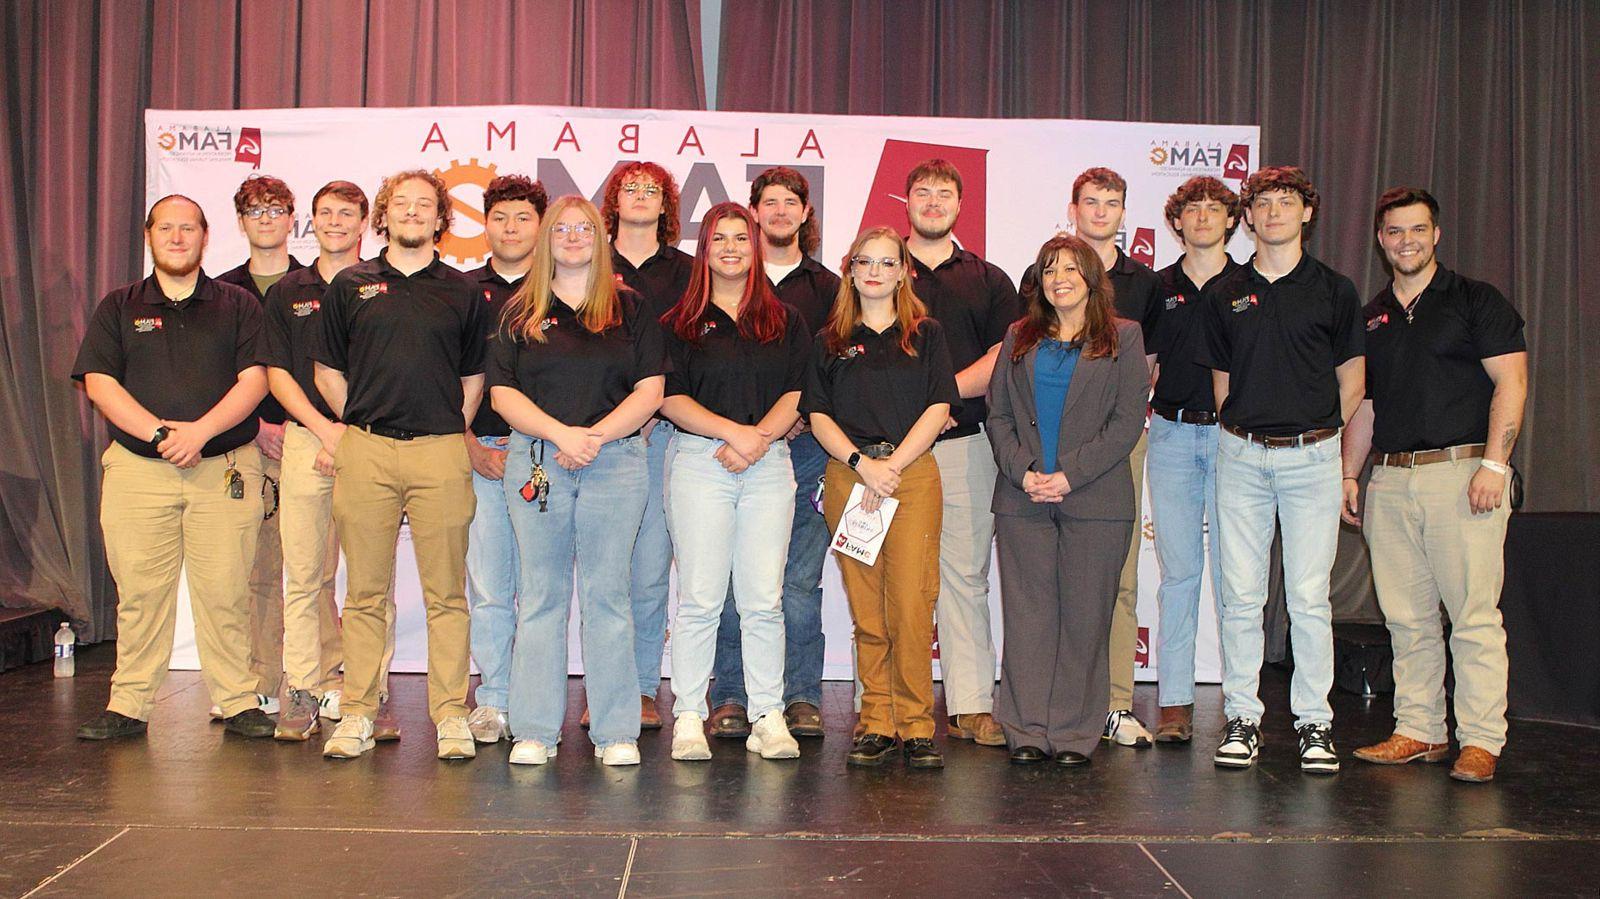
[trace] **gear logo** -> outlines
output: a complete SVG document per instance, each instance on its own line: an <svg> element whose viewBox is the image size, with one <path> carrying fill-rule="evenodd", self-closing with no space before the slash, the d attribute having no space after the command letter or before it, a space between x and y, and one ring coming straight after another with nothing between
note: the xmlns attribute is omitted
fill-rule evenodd
<svg viewBox="0 0 1600 899"><path fill-rule="evenodd" d="M477 158L471 158L465 164L453 159L448 169L435 169L434 174L441 178L452 199L456 215L450 229L439 238L438 249L441 255L464 265L473 265L485 260L490 252L484 226L485 214L482 208L482 195L496 175L495 164L481 165Z"/></svg>

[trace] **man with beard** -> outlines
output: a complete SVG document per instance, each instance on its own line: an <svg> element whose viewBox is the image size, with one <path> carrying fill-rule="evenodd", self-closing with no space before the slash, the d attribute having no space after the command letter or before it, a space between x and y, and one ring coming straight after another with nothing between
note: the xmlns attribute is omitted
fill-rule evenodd
<svg viewBox="0 0 1600 899"><path fill-rule="evenodd" d="M988 589L994 530L991 504L998 469L982 426L987 414L984 400L1000 346L1008 327L1021 316L1021 300L1009 277L997 267L954 243L952 233L960 212L962 185L959 170L945 159L930 159L916 166L906 177L909 244L915 271L915 291L945 330L962 404L933 448L944 492L940 550L940 592L936 610L937 634L950 736L990 746L1006 746L1004 734L992 714L997 660L991 634Z"/></svg>
<svg viewBox="0 0 1600 899"><path fill-rule="evenodd" d="M823 516L812 502L828 457L808 429L803 415L787 437L796 483L795 510L784 577L782 606L785 629L784 717L791 734L797 737L823 737L820 707L825 644L823 632L821 575L830 534ZM750 205L758 223L766 273L779 299L796 309L804 319L808 335L822 330L839 289L840 278L812 257L820 243L820 229L809 201L809 184L801 173L789 167L773 167L761 173L751 184ZM746 705L738 609L731 600L725 604L719 629L710 704L713 708L736 709L743 717Z"/></svg>
<svg viewBox="0 0 1600 899"><path fill-rule="evenodd" d="M218 276L217 280L243 288L263 304L270 288L287 274L304 267L288 253L287 242L294 223L295 198L287 183L271 175L251 175L241 183L233 199L239 230L247 239L250 254L242 264ZM264 713L275 714L279 711L279 694L283 678L284 606L280 520L274 513L264 516L250 579L251 627L251 668L257 679L257 690ZM261 424L256 439L270 493L276 496L281 486L281 461L285 429L285 410L270 392L256 412ZM213 707L212 718L219 718L219 710Z"/></svg>
<svg viewBox="0 0 1600 899"><path fill-rule="evenodd" d="M1518 435L1527 392L1527 355L1520 316L1495 286L1461 276L1439 265L1434 252L1440 235L1438 202L1426 190L1401 187L1386 191L1378 201L1374 226L1392 281L1365 309L1368 397L1350 423L1344 447L1344 519L1364 526L1377 595L1393 642L1396 727L1388 740L1355 751L1356 758L1379 764L1441 761L1448 752L1444 683L1446 654L1439 605L1448 613L1459 753L1450 775L1459 781L1490 782L1506 741L1507 671L1506 638L1498 605L1504 574L1504 540L1509 516L1510 456ZM1359 479L1370 448L1375 450L1363 517Z"/></svg>
<svg viewBox="0 0 1600 899"><path fill-rule="evenodd" d="M477 743L492 743L510 737L506 712L516 620L517 586L521 568L503 483L510 427L484 400L464 437L474 473L472 481L478 504L470 532L467 562L467 586L471 612L472 655L482 676L468 724ZM483 194L485 236L492 256L482 267L469 274L481 290L487 339L498 328L503 308L531 267L535 239L549 200L543 185L522 174L507 174L492 179Z"/></svg>
<svg viewBox="0 0 1600 899"><path fill-rule="evenodd" d="M483 396L484 304L476 284L441 262L434 246L452 221L451 199L442 178L423 170L409 170L386 178L376 197L373 230L391 242L377 258L348 267L333 278L323 302L323 326L314 352L316 385L329 407L348 425L328 446L334 458L333 512L348 565L348 592L344 610L345 672L342 718L323 751L330 758L356 758L373 747L373 720L379 708L387 625L386 611L402 511L408 518L426 610L428 637L428 692L430 715L437 728L439 759L466 759L477 754L468 723L469 610L465 589L468 532L476 504L464 434Z"/></svg>
<svg viewBox="0 0 1600 899"><path fill-rule="evenodd" d="M274 723L260 708L249 663L249 574L263 510L261 455L253 443L258 424L253 412L266 394L266 376L255 356L262 315L259 304L243 290L209 279L199 268L209 232L202 209L189 198L173 194L158 201L146 216L145 237L156 268L150 277L110 292L97 306L71 372L108 423L113 443L104 453L101 518L108 564L119 591L117 657L107 709L78 729L80 739L101 740L142 734L171 660L180 572L186 570L204 682L229 732L249 737L271 737Z"/></svg>

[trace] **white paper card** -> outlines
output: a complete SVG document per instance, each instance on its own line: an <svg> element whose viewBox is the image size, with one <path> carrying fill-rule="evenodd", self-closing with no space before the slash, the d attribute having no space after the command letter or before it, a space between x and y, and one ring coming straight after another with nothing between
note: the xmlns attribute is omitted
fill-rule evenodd
<svg viewBox="0 0 1600 899"><path fill-rule="evenodd" d="M870 566L874 565L898 505L898 500L891 498L883 499L878 509L869 513L861 507L865 491L864 484L857 483L853 487L846 504L846 509L833 536L832 545L833 551L858 560Z"/></svg>

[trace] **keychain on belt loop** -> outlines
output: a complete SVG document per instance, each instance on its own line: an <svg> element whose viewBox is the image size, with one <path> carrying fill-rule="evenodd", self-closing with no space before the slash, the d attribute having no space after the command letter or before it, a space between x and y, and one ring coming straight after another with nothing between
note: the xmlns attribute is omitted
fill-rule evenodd
<svg viewBox="0 0 1600 899"><path fill-rule="evenodd" d="M550 480L542 465L544 454L545 441L537 440L538 452L536 458L533 443L529 448L531 468L529 480L518 491L526 503L538 500L540 513L548 511L548 501L550 489Z"/></svg>

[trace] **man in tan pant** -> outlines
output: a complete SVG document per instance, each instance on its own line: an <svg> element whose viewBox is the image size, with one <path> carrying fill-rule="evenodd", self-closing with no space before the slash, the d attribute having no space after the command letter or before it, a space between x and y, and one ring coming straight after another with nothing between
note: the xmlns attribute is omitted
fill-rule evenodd
<svg viewBox="0 0 1600 899"><path fill-rule="evenodd" d="M1498 606L1503 580L1503 546L1509 513L1509 460L1519 430L1526 397L1527 357L1520 316L1495 287L1454 274L1436 262L1439 204L1426 190L1394 187L1379 198L1374 228L1393 277L1390 285L1365 308L1368 396L1351 422L1344 444L1344 520L1365 526L1377 596L1393 642L1396 728L1388 740L1356 750L1356 758L1379 764L1442 761L1448 751L1444 682L1445 650L1440 604L1450 619L1459 753L1450 776L1466 782L1492 781L1506 739L1507 671L1506 639ZM1374 465L1362 514L1359 479L1370 447Z"/></svg>
<svg viewBox="0 0 1600 899"><path fill-rule="evenodd" d="M209 236L203 210L190 199L174 195L156 202L146 219L145 235L156 268L152 276L109 293L97 307L72 370L108 423L114 444L104 453L101 519L109 565L119 590L117 663L107 710L78 729L79 738L99 740L142 734L170 661L180 572L187 568L203 679L230 732L250 737L271 736L274 724L259 707L248 662L249 631L248 576L263 512L261 462L253 441L258 425L253 411L265 394L267 378L255 359L261 308L247 293L205 277L199 266Z"/></svg>
<svg viewBox="0 0 1600 899"><path fill-rule="evenodd" d="M374 204L373 229L390 243L377 258L348 267L334 276L323 300L319 333L313 351L315 384L330 408L346 425L323 443L334 459L333 513L347 560L348 590L344 613L345 679L341 722L323 748L326 758L355 758L374 747L374 719L379 709L381 662L387 642L386 609L402 512L408 517L426 608L429 650L428 694L441 759L465 759L477 754L467 721L469 618L466 584L468 529L477 505L463 435L483 395L484 305L476 284L441 262L434 247L451 222L451 199L438 175L415 169L386 178Z"/></svg>

